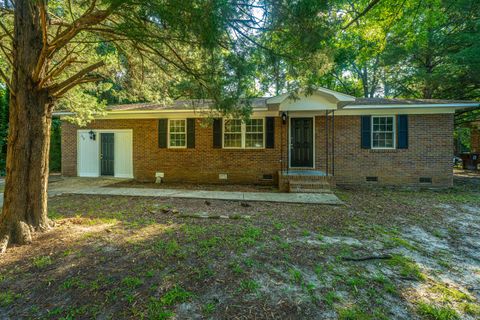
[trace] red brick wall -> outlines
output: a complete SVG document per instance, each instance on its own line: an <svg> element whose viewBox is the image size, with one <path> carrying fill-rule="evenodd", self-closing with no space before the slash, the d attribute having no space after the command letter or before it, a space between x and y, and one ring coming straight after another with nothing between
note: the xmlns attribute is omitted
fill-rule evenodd
<svg viewBox="0 0 480 320"><path fill-rule="evenodd" d="M476 153L480 152L480 129L472 128L471 131L471 151L472 153Z"/></svg>
<svg viewBox="0 0 480 320"><path fill-rule="evenodd" d="M201 120L196 120L196 149L158 149L158 119L112 120L98 120L88 125L87 129L133 129L133 163L134 177L141 181L153 181L156 171L165 172L165 181L182 181L200 183L269 183L261 180L264 174L271 174L277 181L277 172L282 169L281 156L281 141L283 141L284 165L287 160L287 127L281 125L281 119L277 118L275 124L275 148L258 150L240 149L213 149L212 128L201 126ZM390 185L418 185L420 177L432 177L432 186L450 186L452 181L453 129L453 114L441 114L437 115L409 115L409 148L405 150L368 150L360 148L360 116L335 116L335 179L337 184L365 184L365 176L377 176L379 181L375 184ZM64 122L62 126L62 173L67 176L76 176L76 133L77 127ZM325 171L325 144L324 117L315 117L315 159L316 169ZM228 173L228 181L223 181L218 179L218 173Z"/></svg>
<svg viewBox="0 0 480 320"><path fill-rule="evenodd" d="M335 180L338 185L347 184L359 184L366 183L366 176L378 176L378 184L387 185L419 185L419 177L432 177L432 186L452 186L453 176L452 168L453 148L453 114L438 114L434 115L409 115L409 149L383 150L361 149L360 132L360 116L335 116ZM316 117L316 164L318 169L325 170L325 117Z"/></svg>
<svg viewBox="0 0 480 320"><path fill-rule="evenodd" d="M98 120L89 124L85 129L133 129L133 169L135 179L142 181L154 181L156 171L165 172L165 181L181 181L199 183L258 183L275 184L277 179L277 173L281 167L281 138L282 132L286 137L286 127L282 130L281 119L276 117L275 128L275 148L269 149L213 149L213 131L211 126L206 127L201 124L201 120L197 118L195 130L196 140L194 149L178 149L158 148L158 119L112 120ZM76 133L79 128L63 121L62 126L62 173L66 176L73 176L77 175L76 166ZM228 174L228 181L218 179L219 172ZM266 181L262 179L264 174L273 175L274 181Z"/></svg>

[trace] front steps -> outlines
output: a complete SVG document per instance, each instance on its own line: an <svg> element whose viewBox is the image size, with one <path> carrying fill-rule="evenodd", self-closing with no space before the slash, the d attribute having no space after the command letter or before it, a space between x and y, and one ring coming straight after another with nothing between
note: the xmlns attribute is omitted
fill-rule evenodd
<svg viewBox="0 0 480 320"><path fill-rule="evenodd" d="M279 172L279 187L280 191L284 192L299 193L332 193L331 189L335 187L335 182L333 176L326 176L323 172L317 171L295 171L291 172Z"/></svg>
<svg viewBox="0 0 480 320"><path fill-rule="evenodd" d="M290 181L289 184L289 192L294 193L330 193L333 191L331 191L329 183L325 181Z"/></svg>

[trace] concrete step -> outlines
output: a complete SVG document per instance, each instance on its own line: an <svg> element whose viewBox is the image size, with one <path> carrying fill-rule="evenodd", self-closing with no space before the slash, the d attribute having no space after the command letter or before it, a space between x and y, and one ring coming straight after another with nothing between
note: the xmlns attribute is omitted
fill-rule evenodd
<svg viewBox="0 0 480 320"><path fill-rule="evenodd" d="M331 187L329 183L325 181L290 181L289 184L289 191L293 193L330 193L332 192L330 188Z"/></svg>

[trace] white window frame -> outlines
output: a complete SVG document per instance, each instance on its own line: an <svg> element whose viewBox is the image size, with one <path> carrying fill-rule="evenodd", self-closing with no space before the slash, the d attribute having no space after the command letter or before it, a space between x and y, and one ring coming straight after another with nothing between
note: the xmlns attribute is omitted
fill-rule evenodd
<svg viewBox="0 0 480 320"><path fill-rule="evenodd" d="M225 121L228 120L238 120L238 118L233 118L229 119L223 118L222 121L222 148L227 149L254 149L258 150L263 149L265 148L266 130L265 124L266 125L264 117L252 117L249 119L254 120L262 120L262 124L263 130L262 135L263 137L262 142L262 146L260 147L246 147L246 125L245 121L242 120L241 127L241 146L239 147L225 147L224 141L225 135Z"/></svg>
<svg viewBox="0 0 480 320"><path fill-rule="evenodd" d="M167 142L168 148L175 149L182 149L187 148L187 138L188 140L187 133L187 119L185 118L177 118L173 119L168 119L167 138L168 141ZM185 125L185 132L184 130L185 138L185 145L183 146L171 146L170 141L170 125L171 121L184 121ZM180 132L175 132L178 133L182 133Z"/></svg>
<svg viewBox="0 0 480 320"><path fill-rule="evenodd" d="M396 116L394 115L373 115L375 116L371 116L371 149L382 150L391 150L396 149L397 140L396 135ZM373 140L374 132L373 128L374 124L373 118L391 118L393 119L392 123L392 127L393 131L392 130L393 138L392 136L393 142L393 146L391 147L374 147Z"/></svg>

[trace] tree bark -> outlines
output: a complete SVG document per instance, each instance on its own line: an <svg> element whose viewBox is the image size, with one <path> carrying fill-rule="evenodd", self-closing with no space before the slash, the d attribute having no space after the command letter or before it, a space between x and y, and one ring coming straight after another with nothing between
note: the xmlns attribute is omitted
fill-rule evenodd
<svg viewBox="0 0 480 320"><path fill-rule="evenodd" d="M50 225L47 215L47 192L51 118L53 106L49 93L44 89L39 89L38 84L33 78L43 46L40 16L40 6L46 6L45 0L17 0L14 21L14 45L12 85L13 91L10 95L9 133L6 166L6 177L3 209L0 218L0 253L5 251L9 244L22 244L30 242L33 231L42 231L48 229ZM39 73L44 76L46 64Z"/></svg>

